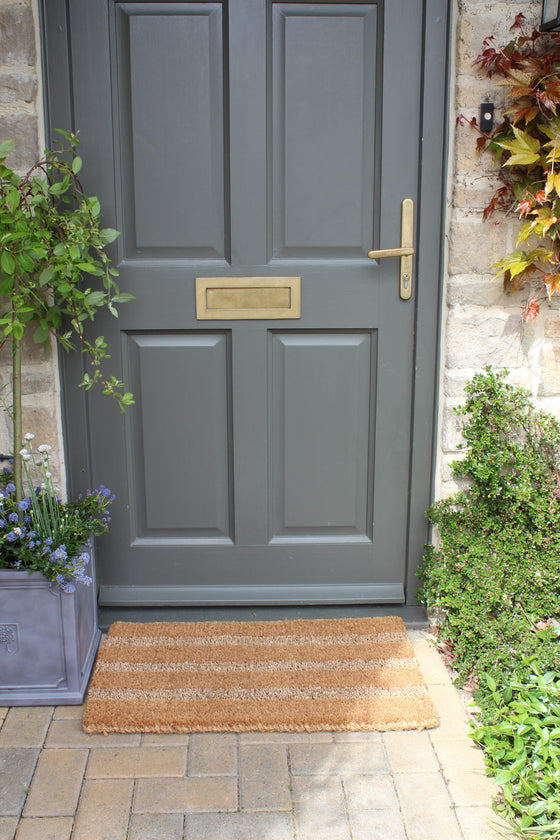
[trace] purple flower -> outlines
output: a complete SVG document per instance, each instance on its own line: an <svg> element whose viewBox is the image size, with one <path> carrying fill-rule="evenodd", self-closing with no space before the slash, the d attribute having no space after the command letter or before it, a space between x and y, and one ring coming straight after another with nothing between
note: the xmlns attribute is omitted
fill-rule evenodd
<svg viewBox="0 0 560 840"><path fill-rule="evenodd" d="M19 518L17 513L14 512L9 514L8 519L10 522L15 523L19 521Z"/></svg>
<svg viewBox="0 0 560 840"><path fill-rule="evenodd" d="M4 519L0 519L0 528L4 528L6 525L6 521Z"/></svg>
<svg viewBox="0 0 560 840"><path fill-rule="evenodd" d="M30 501L29 498L26 498L19 501L17 505L20 511L24 511L27 510L30 505Z"/></svg>
<svg viewBox="0 0 560 840"><path fill-rule="evenodd" d="M8 493L15 493L16 490L15 485L13 482L9 482L6 486L6 488L5 488Z"/></svg>

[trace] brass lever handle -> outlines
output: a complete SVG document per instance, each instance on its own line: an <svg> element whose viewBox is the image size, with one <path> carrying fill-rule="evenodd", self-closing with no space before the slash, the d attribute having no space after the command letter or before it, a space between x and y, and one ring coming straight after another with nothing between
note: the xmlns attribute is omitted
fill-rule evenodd
<svg viewBox="0 0 560 840"><path fill-rule="evenodd" d="M415 252L414 248L394 248L392 249L388 249L372 250L368 252L367 256L371 259L393 257L412 256Z"/></svg>
<svg viewBox="0 0 560 840"><path fill-rule="evenodd" d="M414 203L412 199L407 198L402 201L401 216L401 247L390 249L370 250L367 256L371 259L390 257L401 257L399 288L400 299L408 300L412 293L412 277L413 257L415 250L413 246L414 226Z"/></svg>

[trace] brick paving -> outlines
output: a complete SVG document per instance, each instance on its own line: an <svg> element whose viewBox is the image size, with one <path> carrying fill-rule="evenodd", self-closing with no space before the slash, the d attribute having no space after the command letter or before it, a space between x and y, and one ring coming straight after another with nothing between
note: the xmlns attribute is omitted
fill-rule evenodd
<svg viewBox="0 0 560 840"><path fill-rule="evenodd" d="M82 707L39 707L0 709L0 840L493 840L497 837L488 822L494 785L485 775L481 752L467 736L468 726L465 708L440 659L423 630L408 632L442 722L437 729L422 732L270 733L167 735L86 735L81 729Z"/></svg>

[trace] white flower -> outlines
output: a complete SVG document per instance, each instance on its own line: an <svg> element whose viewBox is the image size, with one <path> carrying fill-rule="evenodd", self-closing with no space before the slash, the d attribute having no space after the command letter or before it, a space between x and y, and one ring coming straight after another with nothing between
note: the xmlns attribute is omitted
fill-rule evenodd
<svg viewBox="0 0 560 840"><path fill-rule="evenodd" d="M51 478L52 477L52 473L50 471L46 471L45 473L45 477L47 478Z"/></svg>
<svg viewBox="0 0 560 840"><path fill-rule="evenodd" d="M23 447L19 452L20 455L24 461L29 461L31 457L27 449Z"/></svg>
<svg viewBox="0 0 560 840"><path fill-rule="evenodd" d="M30 441L34 439L35 435L32 433L27 433L24 435L24 439L28 441Z"/></svg>
<svg viewBox="0 0 560 840"><path fill-rule="evenodd" d="M38 446L38 451L42 453L46 452L50 452L52 449L51 445L46 444L42 444Z"/></svg>

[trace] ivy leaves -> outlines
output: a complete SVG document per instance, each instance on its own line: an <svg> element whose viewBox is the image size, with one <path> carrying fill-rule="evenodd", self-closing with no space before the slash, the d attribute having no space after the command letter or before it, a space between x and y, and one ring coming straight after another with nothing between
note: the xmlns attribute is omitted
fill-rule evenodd
<svg viewBox="0 0 560 840"><path fill-rule="evenodd" d="M118 230L101 227L101 210L98 198L85 195L78 177L82 167L82 159L77 153L78 135L61 131L66 143L57 151L49 151L22 177L4 163L13 148L13 140L7 140L0 144L0 329L6 337L20 342L26 331L31 328L34 342L47 343L53 335L65 350L72 349L76 340L91 361L91 369L81 384L87 388L100 381L105 392L115 397L122 408L133 401L132 394L123 391L124 385L115 378L105 379L100 365L108 356L103 338L88 343L84 333L84 322L94 319L100 309L105 308L118 318L118 305L130 300L134 296L121 292L116 282L118 271L111 267L106 247L118 238Z"/></svg>

